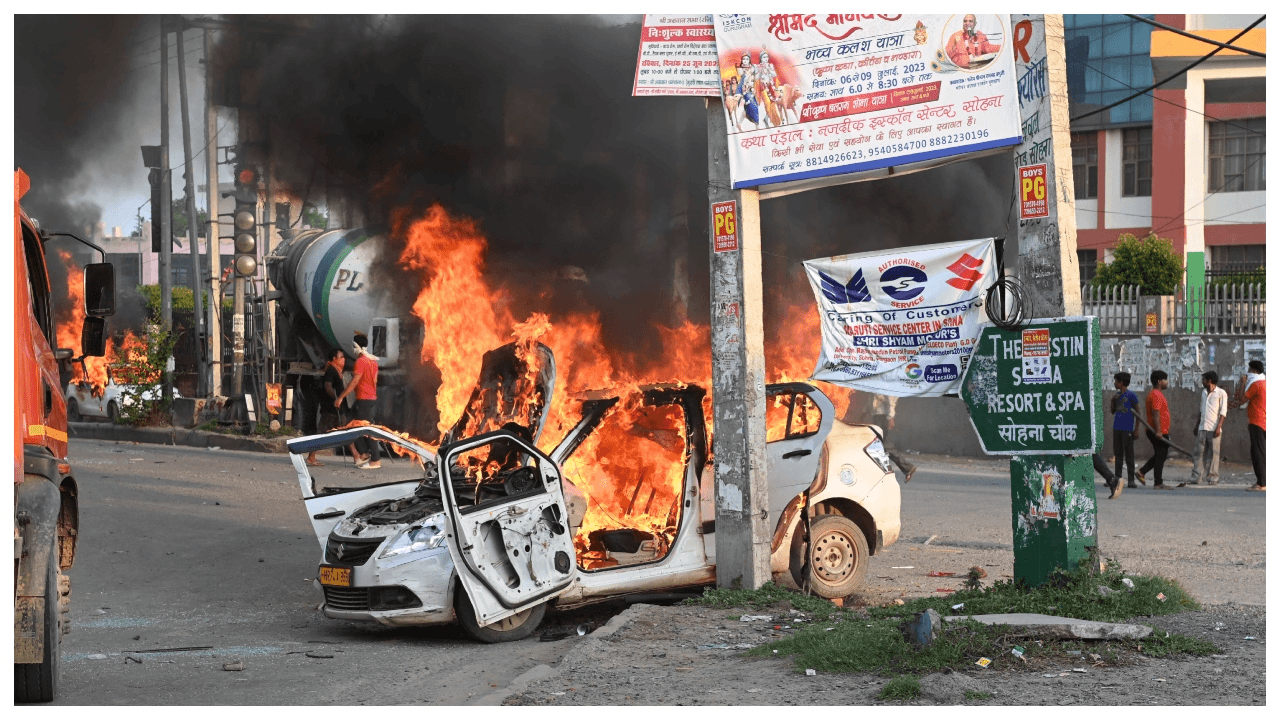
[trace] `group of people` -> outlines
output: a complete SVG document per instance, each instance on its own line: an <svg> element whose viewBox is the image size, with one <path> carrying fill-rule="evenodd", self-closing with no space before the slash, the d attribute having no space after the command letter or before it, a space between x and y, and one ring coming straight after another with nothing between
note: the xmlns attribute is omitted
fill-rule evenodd
<svg viewBox="0 0 1280 720"><path fill-rule="evenodd" d="M1150 375L1151 386L1142 405L1145 409L1145 422L1138 416L1139 400L1129 388L1131 376L1127 371L1114 374L1115 393L1111 404L1115 468L1113 474L1099 456L1094 456L1095 469L1105 478L1113 499L1119 497L1125 488L1135 488L1137 483L1146 484L1146 475L1151 474L1154 490L1170 490L1164 482L1163 470L1171 445L1169 438L1171 418L1164 392L1168 386L1168 376L1164 371L1156 370ZM1248 363L1249 372L1237 387L1235 398L1229 398L1225 390L1219 386L1219 375L1213 371L1203 372L1200 411L1197 419L1195 444L1192 450L1193 466L1190 480L1177 485L1197 484L1218 485L1221 454L1221 439L1229 405L1247 410L1251 460L1256 481L1249 491L1265 491L1265 378L1263 362L1254 360ZM1144 425L1146 437L1152 447L1152 456L1135 472L1134 447L1139 424ZM1127 485L1122 481L1127 467Z"/></svg>
<svg viewBox="0 0 1280 720"><path fill-rule="evenodd" d="M330 349L322 381L324 394L319 404L318 432L324 433L347 424L351 419L345 411L344 402L348 396L355 394L355 420L373 421L377 395L376 391L378 370L377 358L368 351L368 337L361 332L354 335L351 351L356 358L351 383L344 383L343 377L346 355L340 348ZM349 447L358 469L381 469L379 444L368 438L360 437ZM308 466L323 466L313 450L305 459Z"/></svg>

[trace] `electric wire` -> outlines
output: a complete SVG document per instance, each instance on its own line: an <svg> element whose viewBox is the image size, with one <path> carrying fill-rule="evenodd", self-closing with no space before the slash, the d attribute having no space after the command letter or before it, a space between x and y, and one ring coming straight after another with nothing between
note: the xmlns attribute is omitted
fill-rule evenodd
<svg viewBox="0 0 1280 720"><path fill-rule="evenodd" d="M1070 118L1071 123L1106 111L1110 109L1126 103L1169 82L1174 79L1181 76L1197 66L1205 62L1224 48L1218 47L1195 61L1156 83L1121 100ZM1264 14L1235 36L1227 42L1234 42L1265 20L1266 15Z"/></svg>
<svg viewBox="0 0 1280 720"><path fill-rule="evenodd" d="M1126 14L1126 17L1145 23L1164 30L1208 44L1215 45L1222 49L1230 50L1266 59L1266 54L1264 53L1212 40L1138 15Z"/></svg>

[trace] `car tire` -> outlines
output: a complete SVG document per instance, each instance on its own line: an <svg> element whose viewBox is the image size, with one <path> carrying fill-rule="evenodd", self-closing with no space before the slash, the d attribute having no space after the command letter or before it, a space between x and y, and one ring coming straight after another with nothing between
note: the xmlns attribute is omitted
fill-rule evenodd
<svg viewBox="0 0 1280 720"><path fill-rule="evenodd" d="M484 643L497 643L517 641L526 638L536 630L545 616L547 606L545 602L515 615L483 627L478 624L475 610L465 589L458 585L455 590L455 608L458 620L468 635Z"/></svg>
<svg viewBox="0 0 1280 720"><path fill-rule="evenodd" d="M120 410L117 401L113 400L108 402L107 408L106 408L108 420L112 423L118 423L120 416Z"/></svg>
<svg viewBox="0 0 1280 720"><path fill-rule="evenodd" d="M77 401L73 398L68 398L67 403L67 416L68 422L79 422L83 419L79 410Z"/></svg>
<svg viewBox="0 0 1280 720"><path fill-rule="evenodd" d="M14 694L16 703L36 703L52 701L56 696L60 673L60 643L62 634L59 622L61 617L59 602L61 574L59 566L57 540L55 535L52 549L48 556L48 565L44 596L44 639L45 655L42 663L22 664L15 663Z"/></svg>
<svg viewBox="0 0 1280 720"><path fill-rule="evenodd" d="M856 524L841 515L826 514L815 517L810 523L809 542L804 544L797 529L796 541L802 544L801 552L792 552L791 571L798 586L804 589L806 581L813 593L828 599L843 598L853 593L865 580L870 553L866 538ZM807 559L808 573L802 572L802 563Z"/></svg>

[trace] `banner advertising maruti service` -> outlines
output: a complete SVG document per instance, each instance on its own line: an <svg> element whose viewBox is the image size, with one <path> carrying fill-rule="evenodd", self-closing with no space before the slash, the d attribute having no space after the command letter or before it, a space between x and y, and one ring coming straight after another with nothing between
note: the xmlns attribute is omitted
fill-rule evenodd
<svg viewBox="0 0 1280 720"><path fill-rule="evenodd" d="M979 300L997 276L994 239L989 238L817 259L803 263L817 301L823 346L812 378L859 390L887 395L933 397L956 392L984 320Z"/></svg>
<svg viewBox="0 0 1280 720"><path fill-rule="evenodd" d="M734 189L854 173L927 162L1019 144L1021 133L1013 48L1008 15L985 14L927 15L879 14L780 14L772 15L715 15L715 37L723 102L727 116L731 178Z"/></svg>

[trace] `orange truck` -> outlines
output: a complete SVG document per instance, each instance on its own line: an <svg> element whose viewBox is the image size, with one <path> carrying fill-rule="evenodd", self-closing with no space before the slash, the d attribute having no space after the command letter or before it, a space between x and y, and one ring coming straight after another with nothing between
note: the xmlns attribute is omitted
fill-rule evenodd
<svg viewBox="0 0 1280 720"><path fill-rule="evenodd" d="M114 313L114 272L108 262L87 265L84 275L85 318L81 338L81 357L75 358L73 349L57 348L52 291L45 260L45 245L52 236L71 237L105 254L99 247L67 233L47 233L21 209L21 200L30 188L30 178L19 168L15 171L14 298L14 461L15 483L14 508L14 626L15 702L48 702L55 698L58 684L61 636L70 628L65 618L70 606L70 580L64 573L74 562L78 530L77 484L67 457L68 443L67 415L59 371L86 357L102 357L106 345L106 317Z"/></svg>

